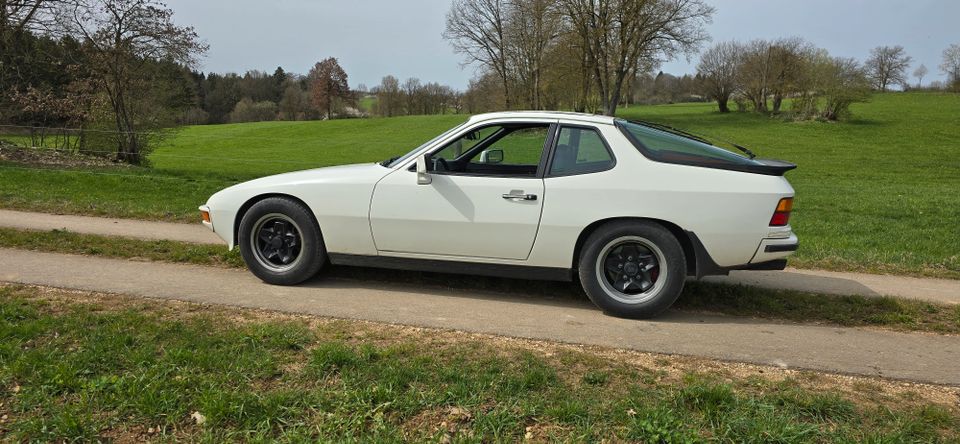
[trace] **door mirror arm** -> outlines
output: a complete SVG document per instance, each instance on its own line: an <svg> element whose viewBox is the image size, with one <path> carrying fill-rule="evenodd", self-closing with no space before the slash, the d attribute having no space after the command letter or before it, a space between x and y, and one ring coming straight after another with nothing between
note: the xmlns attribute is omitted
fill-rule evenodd
<svg viewBox="0 0 960 444"><path fill-rule="evenodd" d="M417 185L427 185L432 183L432 178L427 169L427 155L425 154L418 157L416 162L417 180Z"/></svg>

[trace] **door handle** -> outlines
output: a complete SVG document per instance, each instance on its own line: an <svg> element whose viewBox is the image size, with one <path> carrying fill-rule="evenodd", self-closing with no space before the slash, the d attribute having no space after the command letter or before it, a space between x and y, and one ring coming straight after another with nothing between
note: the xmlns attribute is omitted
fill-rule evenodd
<svg viewBox="0 0 960 444"><path fill-rule="evenodd" d="M511 191L510 193L502 195L502 198L509 200L518 200L533 201L537 200L538 195L534 194L526 194L521 191Z"/></svg>

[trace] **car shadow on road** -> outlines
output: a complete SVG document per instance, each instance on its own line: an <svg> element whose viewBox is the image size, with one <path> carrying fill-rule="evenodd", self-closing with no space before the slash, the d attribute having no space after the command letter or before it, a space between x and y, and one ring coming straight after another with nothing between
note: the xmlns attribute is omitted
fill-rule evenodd
<svg viewBox="0 0 960 444"><path fill-rule="evenodd" d="M570 314L605 316L587 297L577 282L556 282L451 274L346 266L333 266L323 271L320 276L301 285L307 287L349 290L356 289L417 293L446 298L465 298L514 304L532 305L570 310ZM688 285L677 304L680 309L671 309L656 318L637 322L684 324L762 324L792 322L788 320L758 316L741 316L723 313L723 309L699 310L695 308L685 308L684 298L694 297L692 292L702 291L705 287L698 285ZM750 287L723 285L725 293L752 292ZM723 284L705 284L709 287ZM826 299L832 296L822 295Z"/></svg>
<svg viewBox="0 0 960 444"><path fill-rule="evenodd" d="M712 276L704 278L704 282L709 282L728 285L748 285L771 289L784 289L816 293L847 295L859 295L869 297L876 297L881 295L869 287L860 282L848 278L818 275L795 271L787 270L785 271L753 271L733 272L728 276Z"/></svg>
<svg viewBox="0 0 960 444"><path fill-rule="evenodd" d="M300 285L309 287L412 292L437 296L492 300L514 303L522 303L597 310L577 283L533 280L399 270L337 265L325 269L319 276Z"/></svg>

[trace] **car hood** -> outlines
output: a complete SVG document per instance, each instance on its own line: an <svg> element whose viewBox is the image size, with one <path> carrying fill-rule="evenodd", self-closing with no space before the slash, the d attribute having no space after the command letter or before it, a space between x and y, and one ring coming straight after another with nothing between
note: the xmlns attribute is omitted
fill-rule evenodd
<svg viewBox="0 0 960 444"><path fill-rule="evenodd" d="M367 182L374 183L393 170L376 163L344 165L327 167L284 173L260 178L237 184L223 190L216 194L249 190L274 189L307 184L335 183L352 182Z"/></svg>

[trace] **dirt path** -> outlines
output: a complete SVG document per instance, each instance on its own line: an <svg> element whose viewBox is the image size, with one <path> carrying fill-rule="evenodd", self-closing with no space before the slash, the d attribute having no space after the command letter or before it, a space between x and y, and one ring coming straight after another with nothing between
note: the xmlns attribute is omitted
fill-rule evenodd
<svg viewBox="0 0 960 444"><path fill-rule="evenodd" d="M455 290L405 285L394 286L343 279L317 279L295 288L264 285L245 271L160 263L149 263L0 249L0 280L14 282L207 303L232 305L346 318L622 348L661 353L691 355L725 360L913 380L941 384L960 385L956 363L960 361L960 337L806 325L782 324L732 317L670 313L654 321L631 321L605 316L586 301L549 299L527 295Z"/></svg>
<svg viewBox="0 0 960 444"><path fill-rule="evenodd" d="M960 304L960 280L926 279L886 275L878 275L810 270L789 269L782 272L733 272L729 277L709 277L709 281L733 284L741 284L776 289L789 289L827 294L877 296L884 295L952 304ZM81 216L61 215L0 210L0 227L43 230L62 229L80 233L153 239L165 239L185 242L218 244L223 242L217 236L199 224L183 224Z"/></svg>
<svg viewBox="0 0 960 444"><path fill-rule="evenodd" d="M26 212L7 210L0 210L0 227L41 230L65 229L72 232L108 236L117 236L156 240L169 240L192 243L213 244L222 244L223 242L218 236L200 224L198 211L198 224L189 224L95 217Z"/></svg>

